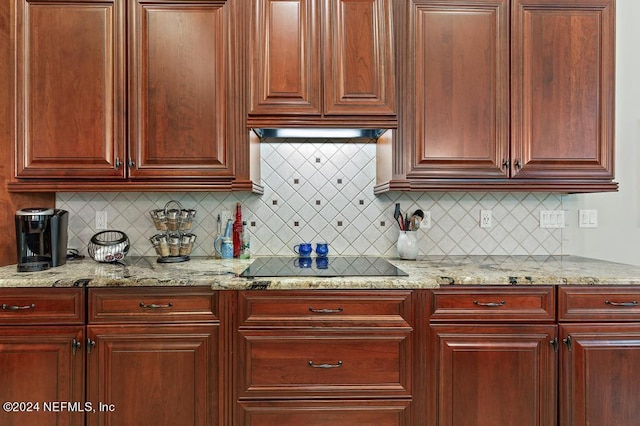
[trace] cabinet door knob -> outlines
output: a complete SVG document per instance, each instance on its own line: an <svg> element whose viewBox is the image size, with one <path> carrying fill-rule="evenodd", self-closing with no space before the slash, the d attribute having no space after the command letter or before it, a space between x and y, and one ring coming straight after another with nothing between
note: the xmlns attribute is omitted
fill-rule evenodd
<svg viewBox="0 0 640 426"><path fill-rule="evenodd" d="M77 351L81 346L81 342L74 338L72 342L72 354L75 355Z"/></svg>
<svg viewBox="0 0 640 426"><path fill-rule="evenodd" d="M118 170L122 166L122 162L120 161L119 157L116 157L115 164L115 169Z"/></svg>
<svg viewBox="0 0 640 426"><path fill-rule="evenodd" d="M522 165L520 159L516 159L514 162L514 167L516 171L520 170L522 167Z"/></svg>
<svg viewBox="0 0 640 426"><path fill-rule="evenodd" d="M131 168L135 167L136 164L131 157L129 157L128 162L128 167Z"/></svg>

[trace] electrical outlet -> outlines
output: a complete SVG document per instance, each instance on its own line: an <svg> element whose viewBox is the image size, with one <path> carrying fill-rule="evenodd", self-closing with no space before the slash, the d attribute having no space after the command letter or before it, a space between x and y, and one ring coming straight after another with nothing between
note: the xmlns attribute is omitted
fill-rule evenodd
<svg viewBox="0 0 640 426"><path fill-rule="evenodd" d="M107 212L108 211L96 211L95 216L95 229L100 230L104 230L108 229Z"/></svg>
<svg viewBox="0 0 640 426"><path fill-rule="evenodd" d="M492 226L492 211L490 210L481 210L480 213L480 227L483 228L491 228Z"/></svg>
<svg viewBox="0 0 640 426"><path fill-rule="evenodd" d="M430 211L424 211L424 217L421 222L420 225L420 227L429 229L432 225L431 219L431 215Z"/></svg>

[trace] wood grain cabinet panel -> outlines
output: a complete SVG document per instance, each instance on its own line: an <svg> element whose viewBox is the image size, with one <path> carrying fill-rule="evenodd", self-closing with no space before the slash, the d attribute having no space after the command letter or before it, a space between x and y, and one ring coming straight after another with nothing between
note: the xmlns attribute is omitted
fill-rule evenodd
<svg viewBox="0 0 640 426"><path fill-rule="evenodd" d="M399 426L410 424L409 402L393 400L367 401L357 400L353 401L337 401L326 402L320 401L257 402L244 402L240 404L239 417L239 424L250 426L297 426L356 425Z"/></svg>
<svg viewBox="0 0 640 426"><path fill-rule="evenodd" d="M239 326L254 326L258 327L271 326L340 326L372 326L376 327L385 326L408 327L411 320L411 291L389 291L381 290L374 292L333 291L313 292L286 290L288 291L252 292L239 292Z"/></svg>
<svg viewBox="0 0 640 426"><path fill-rule="evenodd" d="M3 326L4 322L0 319L0 377L2 381L0 388L0 398L4 404L9 402L22 404L11 411L6 409L0 410L0 422L3 426L36 425L82 426L84 422L85 399L84 394L85 385L84 326L59 326L43 325L21 326ZM69 402L70 406L53 405L61 401Z"/></svg>
<svg viewBox="0 0 640 426"><path fill-rule="evenodd" d="M452 425L521 425L544 426L556 424L557 372L557 356L551 343L557 335L557 325L456 325L432 325L430 343L433 360L429 365L433 370L433 390L436 394L435 413L431 414L431 424L443 426Z"/></svg>
<svg viewBox="0 0 640 426"><path fill-rule="evenodd" d="M130 146L132 162L129 168L130 176L135 179L152 178L194 178L232 176L232 139L227 131L230 109L230 99L233 95L228 55L230 47L228 39L230 20L225 1L175 2L138 0L133 5L129 28L131 85L133 90L130 99Z"/></svg>
<svg viewBox="0 0 640 426"><path fill-rule="evenodd" d="M241 344L240 351L244 366L239 375L241 386L239 390L240 397L254 398L315 397L329 397L400 396L407 397L411 395L410 367L411 359L411 341L409 331L390 332L364 331L357 333L318 333L297 331L259 332L261 331L241 331Z"/></svg>
<svg viewBox="0 0 640 426"><path fill-rule="evenodd" d="M562 324L560 328L560 336L564 343L561 353L561 375L560 424L581 426L601 424L613 424L623 426L637 425L640 414L640 408L637 403L637 378L640 373L640 324L603 323L591 324Z"/></svg>
<svg viewBox="0 0 640 426"><path fill-rule="evenodd" d="M398 128L390 145L394 160L379 173L376 194L388 190L449 191L485 190L584 192L615 191L614 170L615 6L615 0L587 0L579 3L569 0L445 0L441 1L409 0L401 8L402 17L398 30L399 43L398 66L400 74L401 112ZM379 149L378 160L383 162L390 149Z"/></svg>
<svg viewBox="0 0 640 426"><path fill-rule="evenodd" d="M16 34L16 121L15 138L16 166L15 179L8 185L11 191L165 191L250 190L261 192L262 188L250 180L256 176L257 142L251 144L246 124L244 47L248 5L242 0L175 1L171 0L108 0L104 2L91 0L18 0L14 25L9 29Z"/></svg>
<svg viewBox="0 0 640 426"><path fill-rule="evenodd" d="M388 0L259 0L252 2L250 47L251 91L248 124L253 127L346 126L371 126L396 127L396 113L395 74L392 2Z"/></svg>
<svg viewBox="0 0 640 426"><path fill-rule="evenodd" d="M595 288L591 286L563 286L558 288L558 321L585 321L592 322L597 321L634 322L640 322L640 288L633 286L600 286Z"/></svg>
<svg viewBox="0 0 640 426"><path fill-rule="evenodd" d="M516 178L596 179L613 180L615 40L615 0L591 0L583 2L556 0L515 0L512 15L512 175Z"/></svg>
<svg viewBox="0 0 640 426"><path fill-rule="evenodd" d="M574 425L613 424L623 426L636 425L640 416L640 409L637 403L637 378L640 373L640 312L638 308L640 291L634 286L560 286L558 292L561 348L560 355L560 424Z"/></svg>
<svg viewBox="0 0 640 426"><path fill-rule="evenodd" d="M100 401L106 404L113 404L114 411L100 412L87 416L87 425L103 424L152 426L159 425L212 425L218 422L218 326L213 324L156 325L101 326L88 325L88 336L91 347L87 357L87 396L90 401Z"/></svg>
<svg viewBox="0 0 640 426"><path fill-rule="evenodd" d="M16 177L21 178L124 178L124 168L116 168L116 158L124 158L125 147L124 130L124 23L123 19L125 4L124 0L92 1L73 0L67 1L42 1L20 0L16 2L16 140L17 158Z"/></svg>
<svg viewBox="0 0 640 426"><path fill-rule="evenodd" d="M0 288L0 401L9 404L9 409L0 409L0 424L4 426L39 425L82 426L84 422L85 396L85 358L84 354L85 328L84 288Z"/></svg>
<svg viewBox="0 0 640 426"><path fill-rule="evenodd" d="M443 287L432 292L430 321L465 322L471 321L476 322L547 322L555 320L556 299L554 286L539 286L523 288L492 286L478 286L474 288L449 288Z"/></svg>
<svg viewBox="0 0 640 426"><path fill-rule="evenodd" d="M414 329L413 292L404 290L348 291L329 290L275 291L240 291L238 301L238 326L237 331L238 361L236 366L238 425L324 425L328 424L371 425L411 425L414 378Z"/></svg>
<svg viewBox="0 0 640 426"><path fill-rule="evenodd" d="M506 178L509 172L502 165L509 155L509 111L507 107L509 96L509 53L508 2L504 0L464 1L439 2L409 1L412 33L410 51L415 57L414 61L406 60L413 68L406 96L414 101L408 106L414 114L405 116L414 145L412 164L408 178L430 177L449 178Z"/></svg>
<svg viewBox="0 0 640 426"><path fill-rule="evenodd" d="M85 307L84 288L1 288L0 293L0 324L83 324L85 320Z"/></svg>
<svg viewBox="0 0 640 426"><path fill-rule="evenodd" d="M118 289L108 288L95 288L89 289L89 323L168 323L191 322L210 322L219 320L217 309L219 293L204 287L180 288L175 287L167 288L146 288L135 287Z"/></svg>

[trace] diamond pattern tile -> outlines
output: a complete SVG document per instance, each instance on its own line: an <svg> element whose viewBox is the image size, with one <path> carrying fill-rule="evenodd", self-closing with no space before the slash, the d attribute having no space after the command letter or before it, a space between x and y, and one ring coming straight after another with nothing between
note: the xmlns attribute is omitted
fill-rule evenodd
<svg viewBox="0 0 640 426"><path fill-rule="evenodd" d="M86 253L86 245L93 234L95 211L107 210L109 227L126 232L132 242L131 255L155 255L149 239L156 232L149 214L150 209L163 208L170 200L177 200L186 208L198 210L191 231L198 236L193 256L212 256L216 230L216 217L222 211L234 211L236 201L243 202L243 218L256 226L248 226L251 236L251 250L254 255L293 255L292 246L302 240L311 242L328 241L331 255L370 255L396 256L397 227L393 218L393 206L399 201L404 211L411 212L418 208L431 211L432 228L418 230L421 255L562 255L563 229L541 229L538 225L539 210L562 210L562 196L552 193L389 193L374 197L376 144L311 142L303 140L273 141L261 144L262 176L265 193L261 196L245 193L57 193L57 207L70 211L69 246ZM492 209L494 227L479 228L480 209Z"/></svg>

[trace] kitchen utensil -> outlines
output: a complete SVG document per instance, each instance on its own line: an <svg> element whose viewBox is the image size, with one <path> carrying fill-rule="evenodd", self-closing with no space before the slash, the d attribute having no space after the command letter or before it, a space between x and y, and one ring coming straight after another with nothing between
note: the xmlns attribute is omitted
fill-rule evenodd
<svg viewBox="0 0 640 426"><path fill-rule="evenodd" d="M415 214L411 217L411 218L409 230L414 231L415 231L420 228L421 218Z"/></svg>
<svg viewBox="0 0 640 426"><path fill-rule="evenodd" d="M396 203L395 205L394 214L394 218L398 224L401 230L403 230L403 228L404 222L401 213L400 207L400 203Z"/></svg>

